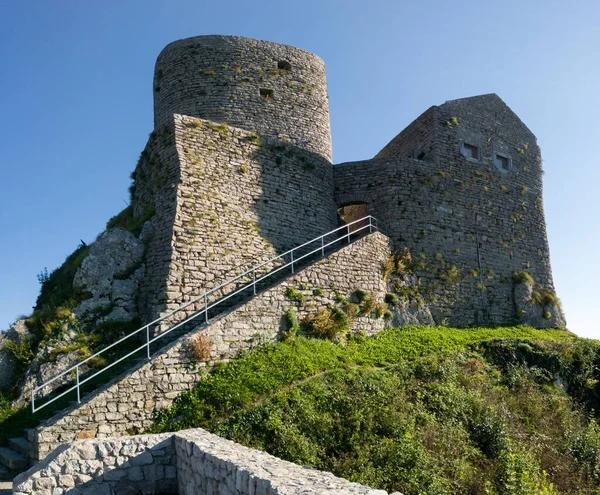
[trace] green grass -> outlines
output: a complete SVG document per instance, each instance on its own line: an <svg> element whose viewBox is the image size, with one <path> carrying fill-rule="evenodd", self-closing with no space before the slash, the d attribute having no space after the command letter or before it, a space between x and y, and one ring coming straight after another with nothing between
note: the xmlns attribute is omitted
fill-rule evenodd
<svg viewBox="0 0 600 495"><path fill-rule="evenodd" d="M373 337L357 337L344 345L323 340L299 338L271 345L247 353L208 374L192 391L182 394L169 409L159 414L151 431L170 431L201 426L222 436L297 463L311 466L377 488L410 494L533 495L561 493L595 495L600 492L600 428L593 417L600 408L600 342L584 340L560 330L541 331L522 326L487 329L460 329L413 327L389 329Z"/></svg>
<svg viewBox="0 0 600 495"><path fill-rule="evenodd" d="M577 338L567 332L558 330L536 330L525 326L513 327L461 329L418 327L406 327L388 330L370 338L360 338L345 345L336 344L326 340L300 338L267 346L249 353L245 353L225 366L219 367L197 385L193 390L183 393L172 406L158 415L152 431L172 431L193 427L212 427L229 415L251 405L256 401L298 381L341 366L384 366L436 353L448 353L464 350L468 345L488 339L499 338L539 339L557 341L567 341Z"/></svg>
<svg viewBox="0 0 600 495"><path fill-rule="evenodd" d="M111 218L107 223L106 230L109 230L115 227L120 227L131 232L134 236L138 237L140 234L145 222L151 219L154 214L154 208L146 208L139 217L134 217L133 206L128 206L118 214Z"/></svg>

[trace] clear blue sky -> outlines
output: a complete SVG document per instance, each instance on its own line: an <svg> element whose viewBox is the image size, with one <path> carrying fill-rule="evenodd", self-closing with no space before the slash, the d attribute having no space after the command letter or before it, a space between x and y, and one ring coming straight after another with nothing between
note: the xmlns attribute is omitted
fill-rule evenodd
<svg viewBox="0 0 600 495"><path fill-rule="evenodd" d="M600 131L600 2L594 0L425 1L379 0L194 1L108 0L94 2L46 0L3 2L0 7L0 326L5 329L17 316L30 311L40 288L36 276L45 267L52 271L83 240L89 243L102 231L107 220L125 206L130 174L152 128L152 77L154 60L164 45L176 39L203 34L235 34L295 45L320 55L327 65L335 163L369 158L429 106L456 98L491 92L498 93L536 134L544 156L546 217L556 289L563 302L570 329L580 335L600 338L597 312L600 296L599 145Z"/></svg>

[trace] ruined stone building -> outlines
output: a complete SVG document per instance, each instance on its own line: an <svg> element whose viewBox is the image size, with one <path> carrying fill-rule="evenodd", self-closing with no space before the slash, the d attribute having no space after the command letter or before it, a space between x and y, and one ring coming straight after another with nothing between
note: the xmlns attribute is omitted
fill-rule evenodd
<svg viewBox="0 0 600 495"><path fill-rule="evenodd" d="M542 160L535 136L495 93L459 99L428 108L369 160L333 164L325 64L315 55L291 46L233 36L201 36L172 42L159 55L153 76L154 128L133 174L132 202L86 250L72 285L89 296L73 309L76 318L93 331L95 323L140 318L145 326L132 334L148 343L142 360L77 403L47 419L14 443L27 456L9 467L16 469L41 459L58 446L71 440L130 435L148 430L155 414L202 379L198 367L210 367L261 341L274 341L287 329L285 316L292 308L300 321L323 308L355 307L350 328L372 334L389 325L424 324L429 325L476 326L522 322L541 328L564 327L564 319L554 292L542 198ZM266 272L291 261L275 257L341 226L329 251L316 249L319 257L252 291L220 310L200 312L208 304L229 292L223 283L240 274L247 283L263 273L251 268L263 262ZM35 358L21 385L21 400L43 400L59 387L79 390L79 379L92 372L76 353L63 353L54 363ZM201 315L175 340L150 342L150 335L159 335L181 319ZM208 355L199 361L190 350L190 340L201 333L209 344ZM150 322L189 302L187 308L150 329ZM367 293L373 304L358 311L355 297ZM355 223L369 215L377 219ZM205 291L220 288L208 298ZM72 373L51 381L63 371Z"/></svg>
<svg viewBox="0 0 600 495"><path fill-rule="evenodd" d="M541 154L534 135L495 93L460 99L429 108L369 160L333 165L325 68L319 57L295 47L233 36L200 36L170 43L159 55L154 74L154 130L135 173L135 215L155 211L154 235L147 256L147 279L142 291L143 312L148 318L184 302L186 293L193 294L228 275L233 267L265 259L345 223L370 214L379 220L380 231L390 238L395 250L409 249L420 280L420 288L436 322L457 325L507 323L515 320L514 272L527 271L545 290L553 288L543 208Z"/></svg>

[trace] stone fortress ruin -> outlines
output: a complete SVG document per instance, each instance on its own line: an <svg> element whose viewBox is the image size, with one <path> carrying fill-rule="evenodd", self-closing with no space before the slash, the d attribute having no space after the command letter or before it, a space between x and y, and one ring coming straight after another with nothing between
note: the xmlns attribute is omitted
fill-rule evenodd
<svg viewBox="0 0 600 495"><path fill-rule="evenodd" d="M209 367L255 345L256 337L271 342L287 329L284 316L291 306L301 319L363 291L385 310L355 316L350 327L373 335L388 325L419 324L461 326L486 326L522 322L542 329L566 325L554 292L542 200L542 160L535 136L497 95L490 94L453 100L426 110L371 159L333 165L325 65L319 57L295 47L235 36L200 36L172 42L159 54L154 71L154 128L132 176L131 206L117 217L141 225L141 230L128 231L116 222L93 243L75 275L74 284L91 295L73 310L80 320L99 310L104 321L140 318L145 325L262 262L277 267L275 257L341 226L341 247L321 258L226 309L164 346L148 347L148 357L86 397L28 431L19 447L28 461L37 462L68 441L87 439L87 446L54 451L45 462L14 481L17 493L41 493L47 485L67 493L95 493L102 488L90 476L71 486L63 486L59 472L66 463L94 460L105 449L123 446L102 443L104 438L144 433L152 423L152 417L200 379L197 367ZM168 458L162 468L144 468L143 481L151 492L159 488L183 491L194 476L193 456L215 455L216 461L256 455L217 445L220 441L192 432L182 436L145 436L126 441L127 457L147 456L144 449L153 450L150 459ZM208 356L200 363L190 354L189 343L200 332L211 343ZM123 474L110 480L107 494L140 473L128 465L103 467ZM50 374L38 373L23 388L24 398ZM201 452L184 443L188 434L204 443ZM363 219L370 215L378 220L365 232ZM203 307L193 304L184 312L187 317ZM228 479L216 478L210 482L228 484ZM238 493L253 492L246 483ZM355 485L349 492L367 493ZM75 364L70 359L58 372ZM169 326L152 329L157 335Z"/></svg>
<svg viewBox="0 0 600 495"><path fill-rule="evenodd" d="M194 294L227 274L231 267L270 257L338 226L370 214L379 219L381 232L390 237L394 250L409 249L435 322L462 326L509 323L519 310L539 327L545 324L515 297L513 273L527 271L543 289L553 290L543 208L541 154L534 135L495 93L455 100L428 109L381 150L373 159L333 165L325 68L318 56L290 46L232 36L202 36L173 42L159 54L154 75L155 128L136 170L134 204L136 216L148 210L155 212L155 233L148 250L146 280L142 289L142 313L149 318L184 301L186 293ZM561 315L555 312L546 318L548 327L561 324Z"/></svg>

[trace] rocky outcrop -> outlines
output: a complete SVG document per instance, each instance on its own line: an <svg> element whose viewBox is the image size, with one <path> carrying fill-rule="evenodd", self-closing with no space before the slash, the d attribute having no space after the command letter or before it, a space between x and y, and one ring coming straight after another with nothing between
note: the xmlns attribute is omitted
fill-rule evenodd
<svg viewBox="0 0 600 495"><path fill-rule="evenodd" d="M96 323L109 320L118 321L127 321L138 317L136 298L139 282L144 273L143 259L144 251L144 241L135 237L132 233L124 229L116 227L102 233L91 246L88 254L81 264L75 275L73 283L75 287L92 295L80 303L75 307L74 312L78 318L85 322L92 320Z"/></svg>
<svg viewBox="0 0 600 495"><path fill-rule="evenodd" d="M566 320L559 302L552 290L536 287L533 281L526 279L515 281L514 288L514 293L516 316L519 321L535 328L564 328L566 325Z"/></svg>
<svg viewBox="0 0 600 495"><path fill-rule="evenodd" d="M430 309L423 297L419 297L412 299L405 297L398 297L398 301L389 307L392 314L391 326L422 325L432 326L436 324ZM399 277L393 277L387 287L391 290L402 288L408 290L412 288L418 290L420 282L416 275L406 273Z"/></svg>
<svg viewBox="0 0 600 495"><path fill-rule="evenodd" d="M8 349L9 342L20 344L25 342L31 339L31 335L25 324L25 319L19 319L13 323L6 333L0 333L0 391L6 391L14 385L18 378L16 375L17 368L17 364L12 353Z"/></svg>
<svg viewBox="0 0 600 495"><path fill-rule="evenodd" d="M127 322L138 318L137 297L139 283L144 273L143 259L145 247L145 240L151 230L151 225L148 221L139 238L123 228L115 227L103 232L90 247L89 251L74 276L73 285L80 292L89 296L75 306L72 312L63 309L64 317L60 320L61 328L59 334L44 342L18 384L19 396L12 404L16 407L23 407L30 401L32 389L73 366L82 359L82 345L77 345L77 335L94 333L96 325L109 321ZM14 370L14 366L7 353L0 350L0 378L3 372L7 376ZM49 384L40 393L45 395L73 380L67 375ZM14 326L6 337L29 334L23 320L18 326ZM80 373L84 374L90 369L86 366L81 366Z"/></svg>

